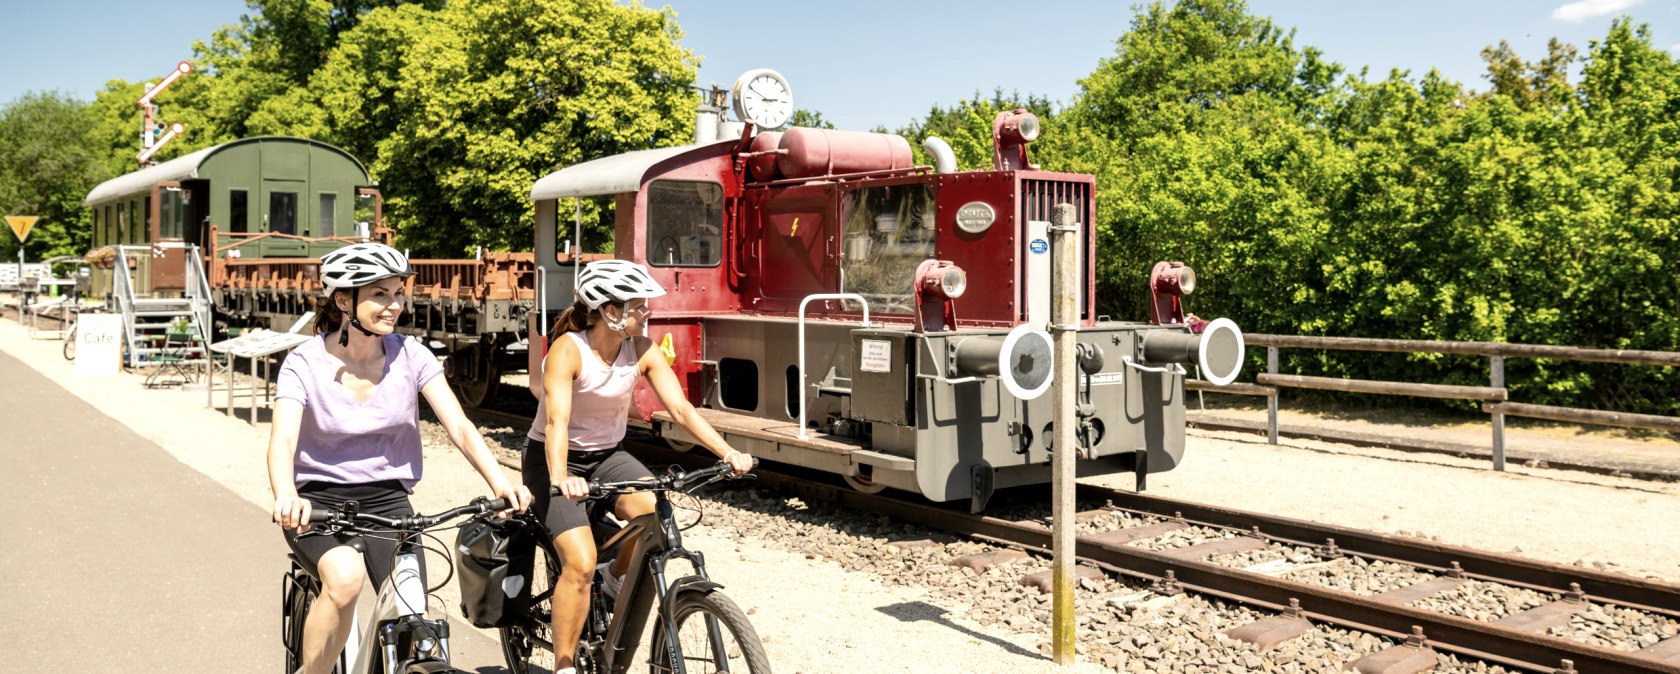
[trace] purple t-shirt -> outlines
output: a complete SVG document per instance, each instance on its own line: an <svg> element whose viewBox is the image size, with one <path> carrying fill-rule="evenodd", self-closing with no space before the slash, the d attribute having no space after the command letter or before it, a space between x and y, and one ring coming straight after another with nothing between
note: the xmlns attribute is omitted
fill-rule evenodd
<svg viewBox="0 0 1680 674"><path fill-rule="evenodd" d="M397 479L410 493L422 474L422 446L418 424L419 389L443 371L436 357L416 340L398 333L382 337L386 360L383 378L367 402L360 402L338 380L338 366L327 353L324 336L300 345L286 357L278 376L276 397L297 400L305 406L298 437L294 477L296 484L314 481L351 484Z"/></svg>

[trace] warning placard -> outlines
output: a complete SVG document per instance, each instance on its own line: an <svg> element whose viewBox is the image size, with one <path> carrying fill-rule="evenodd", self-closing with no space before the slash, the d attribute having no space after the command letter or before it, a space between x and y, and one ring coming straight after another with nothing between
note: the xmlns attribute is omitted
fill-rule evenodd
<svg viewBox="0 0 1680 674"><path fill-rule="evenodd" d="M28 216L8 215L5 219L18 239L20 243L24 242L31 229L39 218L32 215Z"/></svg>

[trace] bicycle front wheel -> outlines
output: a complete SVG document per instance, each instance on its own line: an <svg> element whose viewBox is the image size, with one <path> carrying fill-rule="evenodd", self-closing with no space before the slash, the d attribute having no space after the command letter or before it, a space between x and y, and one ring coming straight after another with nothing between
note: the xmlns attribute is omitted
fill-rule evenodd
<svg viewBox="0 0 1680 674"><path fill-rule="evenodd" d="M762 642L742 609L723 594L715 592L685 592L675 599L674 618L684 671L690 674L702 674L720 672L770 674L771 668ZM656 623L651 644L650 672L665 674L673 673L662 623Z"/></svg>
<svg viewBox="0 0 1680 674"><path fill-rule="evenodd" d="M71 322L65 334L62 350L64 359L73 361L76 353L76 322Z"/></svg>
<svg viewBox="0 0 1680 674"><path fill-rule="evenodd" d="M526 616L514 626L500 628L500 640L507 665L512 674L535 674L539 672L550 672L557 668L553 652L552 615L551 599L559 571L559 565L548 544L539 544L532 571L532 604Z"/></svg>

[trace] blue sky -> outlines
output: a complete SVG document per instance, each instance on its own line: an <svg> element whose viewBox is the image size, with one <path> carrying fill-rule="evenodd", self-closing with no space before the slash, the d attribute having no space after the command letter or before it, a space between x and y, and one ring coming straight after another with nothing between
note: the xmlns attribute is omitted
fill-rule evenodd
<svg viewBox="0 0 1680 674"><path fill-rule="evenodd" d="M790 80L798 107L818 110L841 128L896 127L921 116L934 104L949 105L974 93L1000 87L1067 102L1078 92L1078 81L1114 52L1116 39L1130 24L1133 6L1116 0L1014 1L848 0L844 2L743 2L735 0L669 0L686 34L683 44L704 57L698 83L728 85L742 72L757 67L776 68ZM1313 45L1354 72L1367 65L1375 78L1398 66L1418 76L1432 67L1475 88L1484 88L1479 50L1505 38L1529 61L1544 55L1546 39L1555 36L1582 48L1605 33L1613 17L1624 13L1651 25L1656 44L1680 55L1680 0L1414 0L1406 3L1315 0L1250 0L1251 10L1297 30L1297 45ZM5 34L0 51L0 103L29 91L56 89L87 100L108 79L160 78L218 26L235 22L246 9L240 0L176 0L151 10L128 0L62 0L55 2L7 2L0 15Z"/></svg>

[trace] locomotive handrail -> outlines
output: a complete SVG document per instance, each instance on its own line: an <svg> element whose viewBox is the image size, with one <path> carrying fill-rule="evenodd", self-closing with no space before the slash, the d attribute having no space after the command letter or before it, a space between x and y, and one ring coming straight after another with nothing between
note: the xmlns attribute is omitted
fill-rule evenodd
<svg viewBox="0 0 1680 674"><path fill-rule="evenodd" d="M806 400L805 336L805 309L812 300L854 300L863 306L862 321L863 327L867 328L871 326L869 318L869 304L866 298L856 293L827 293L809 295L803 299L799 306L798 315L798 343L800 385L799 390L799 439L803 440L808 438L806 426L807 407Z"/></svg>

